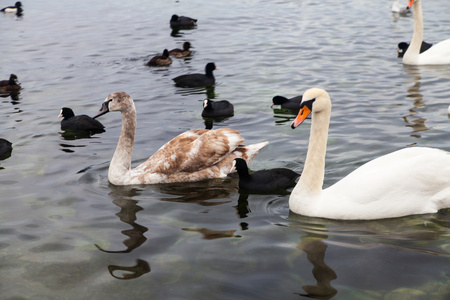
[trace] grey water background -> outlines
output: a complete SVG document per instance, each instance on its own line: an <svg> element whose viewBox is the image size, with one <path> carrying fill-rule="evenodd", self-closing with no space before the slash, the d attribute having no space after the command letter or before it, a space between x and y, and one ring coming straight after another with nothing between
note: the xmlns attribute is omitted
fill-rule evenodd
<svg viewBox="0 0 450 300"><path fill-rule="evenodd" d="M206 127L201 115L202 100L208 97L218 100L227 99L235 105L235 116L215 123L213 128L228 127L239 130L248 143L270 141L251 165L252 170L285 166L301 173L307 148L310 122L294 130L288 125L295 115L269 106L274 95L295 96L312 87L325 88L331 94L333 105L327 156L325 186L332 184L360 165L380 155L408 146L429 146L450 150L450 121L446 111L450 101L450 66L404 67L396 52L397 43L411 39L414 18L390 13L391 1L287 1L242 0L216 1L114 1L23 1L23 17L1 14L0 75L5 80L11 72L17 74L23 88L18 97L1 97L1 136L13 142L12 156L0 162L0 299L308 299L448 299L450 292L450 218L447 212L386 220L349 222L310 218L289 213L288 194L250 195L239 194L236 179L213 180L199 183L126 187L111 186L107 180L107 170L121 130L120 114L107 114L99 119L106 127L106 132L84 137L67 135L62 132L57 117L62 106L69 106L78 114L94 115L110 92L126 91L135 99L138 123L132 164L136 166L169 140L185 130ZM450 3L445 0L423 1L426 41L434 43L450 37ZM221 69L215 72L217 82L213 90L176 88L170 78L189 72L201 72L211 60ZM143 65L153 56L168 48L180 47L184 41L191 41L194 52L188 59L175 59L169 68L150 68ZM199 19L197 28L172 34L168 22L173 13ZM1 0L1 7L14 4Z"/></svg>

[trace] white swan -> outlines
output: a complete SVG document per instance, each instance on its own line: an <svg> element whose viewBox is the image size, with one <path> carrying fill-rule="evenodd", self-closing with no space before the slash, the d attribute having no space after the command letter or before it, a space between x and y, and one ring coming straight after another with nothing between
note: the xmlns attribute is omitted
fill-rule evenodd
<svg viewBox="0 0 450 300"><path fill-rule="evenodd" d="M119 185L148 184L178 182L198 181L207 179L225 177L230 171L236 157L244 158L249 164L263 146L269 142L260 143L247 146L242 145L244 139L235 129L223 128L215 130L195 129L187 131L179 135L164 145L153 155L147 160L135 168L131 170L131 158L134 141L136 125L136 114L134 102L126 92L117 92L109 95L103 104L101 109L94 118L102 115L110 111L120 111L122 115L122 128L120 137L108 171L108 179L112 184Z"/></svg>
<svg viewBox="0 0 450 300"><path fill-rule="evenodd" d="M423 39L423 24L422 9L420 0L409 0L408 7L413 7L414 21L414 31L410 45L403 57L403 63L409 65L431 65L450 64L450 39L445 40L435 44L431 48L420 54L420 49Z"/></svg>
<svg viewBox="0 0 450 300"><path fill-rule="evenodd" d="M290 210L295 213L308 216L335 219L361 220L390 218L416 214L434 213L443 208L450 208L450 153L437 149L421 147L413 147L399 150L375 159L363 165L330 187L322 190L324 176L325 158L329 125L331 112L331 99L325 90L314 88L305 92L301 104L301 110L291 126L295 129L312 112L312 123L308 149L304 168L299 181L290 196L289 201Z"/></svg>
<svg viewBox="0 0 450 300"><path fill-rule="evenodd" d="M391 10L392 12L402 14L402 15L410 13L410 7L408 6L400 5L399 1L397 0L393 0L393 2Z"/></svg>

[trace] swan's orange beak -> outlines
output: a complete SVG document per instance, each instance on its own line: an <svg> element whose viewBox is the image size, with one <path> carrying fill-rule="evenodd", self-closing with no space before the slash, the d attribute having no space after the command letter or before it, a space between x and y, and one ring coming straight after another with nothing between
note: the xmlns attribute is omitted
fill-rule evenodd
<svg viewBox="0 0 450 300"><path fill-rule="evenodd" d="M302 123L308 116L311 112L311 109L306 105L300 109L300 110L297 116L293 122L291 124L291 128L294 129Z"/></svg>
<svg viewBox="0 0 450 300"><path fill-rule="evenodd" d="M411 8L412 4L413 6L414 0L409 0L407 7L407 8Z"/></svg>

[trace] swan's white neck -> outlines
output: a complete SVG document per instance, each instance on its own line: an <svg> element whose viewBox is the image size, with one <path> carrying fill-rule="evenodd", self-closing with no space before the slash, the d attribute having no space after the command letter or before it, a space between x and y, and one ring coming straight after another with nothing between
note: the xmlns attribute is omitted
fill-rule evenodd
<svg viewBox="0 0 450 300"><path fill-rule="evenodd" d="M325 159L331 111L331 104L328 108L316 113L313 110L312 117L309 144L304 167L299 181L291 194L289 205L292 211L297 213L310 207L316 205L320 198L324 179Z"/></svg>
<svg viewBox="0 0 450 300"><path fill-rule="evenodd" d="M114 184L119 184L125 179L126 175L131 169L131 158L134 142L135 133L136 127L136 113L134 105L128 110L122 112L122 128L118 143L109 167L108 176L109 181Z"/></svg>
<svg viewBox="0 0 450 300"><path fill-rule="evenodd" d="M421 45L423 40L423 22L422 9L421 5L420 0L415 0L412 7L414 16L414 28L413 35L411 40L410 45L407 50L403 57L403 64L415 64L417 63L420 52Z"/></svg>

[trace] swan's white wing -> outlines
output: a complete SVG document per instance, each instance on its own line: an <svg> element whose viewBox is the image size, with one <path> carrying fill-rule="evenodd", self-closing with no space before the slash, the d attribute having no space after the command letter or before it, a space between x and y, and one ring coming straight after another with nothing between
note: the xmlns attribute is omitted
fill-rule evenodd
<svg viewBox="0 0 450 300"><path fill-rule="evenodd" d="M442 41L434 45L426 51L420 54L419 55L419 64L423 65L428 64L450 64L450 39L449 39Z"/></svg>
<svg viewBox="0 0 450 300"><path fill-rule="evenodd" d="M363 165L332 186L324 190L322 196L329 200L326 207L322 207L322 212L326 211L330 218L335 218L334 213L339 214L339 218L356 219L371 219L393 217L421 213L427 213L436 212L439 208L450 207L450 153L437 149L417 147L403 149L375 159ZM342 216L348 212L349 216Z"/></svg>

